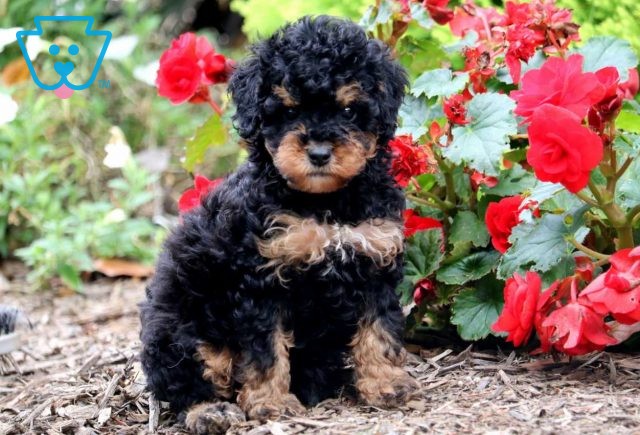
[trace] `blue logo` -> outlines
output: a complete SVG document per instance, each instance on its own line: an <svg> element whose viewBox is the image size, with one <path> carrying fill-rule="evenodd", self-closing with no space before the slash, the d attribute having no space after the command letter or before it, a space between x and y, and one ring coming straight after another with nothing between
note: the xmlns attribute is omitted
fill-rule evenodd
<svg viewBox="0 0 640 435"><path fill-rule="evenodd" d="M17 32L16 36L19 45L32 77L37 86L45 90L54 90L59 98L69 98L73 92L83 90L92 85L95 80L113 34L109 31L103 30L92 30L94 23L94 18L90 16L37 16L33 19L37 30L22 30ZM99 36L106 38L99 53L90 77L85 83L79 84L75 84L70 81L68 77L75 68L75 64L70 61L65 62L57 61L54 64L54 69L60 78L58 82L50 85L43 83L38 76L30 58L23 38L27 36L39 36L43 35L42 22L86 22L85 34L90 37ZM51 44L49 48L49 53L54 57L60 54L61 48L55 44ZM68 54L73 57L81 51L77 45L73 44L68 47Z"/></svg>

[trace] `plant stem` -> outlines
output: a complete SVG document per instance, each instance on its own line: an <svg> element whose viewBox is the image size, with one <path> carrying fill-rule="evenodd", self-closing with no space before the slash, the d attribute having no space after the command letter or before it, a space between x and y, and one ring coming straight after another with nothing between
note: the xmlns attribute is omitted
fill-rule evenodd
<svg viewBox="0 0 640 435"><path fill-rule="evenodd" d="M604 203L604 199L601 192L599 187L591 180L589 180L588 185L588 186L595 198L597 202L601 208L605 205Z"/></svg>
<svg viewBox="0 0 640 435"><path fill-rule="evenodd" d="M209 99L207 100L209 104L216 113L220 116L224 115L223 114L223 111L213 99L214 98L209 97Z"/></svg>
<svg viewBox="0 0 640 435"><path fill-rule="evenodd" d="M633 224L636 218L640 217L640 205L636 205L635 207L631 209L627 216L628 221L632 224Z"/></svg>
<svg viewBox="0 0 640 435"><path fill-rule="evenodd" d="M576 196L584 202L594 207L600 207L600 205L595 201L585 194L581 192L577 192L576 195Z"/></svg>
<svg viewBox="0 0 640 435"><path fill-rule="evenodd" d="M613 201L613 194L608 191L609 197L605 200L599 187L591 180L589 182L589 187L597 201L600 207L608 218L611 225L616 231L618 238L616 245L617 249L631 248L634 246L633 233L631 223L620 207Z"/></svg>
<svg viewBox="0 0 640 435"><path fill-rule="evenodd" d="M623 175L632 163L634 158L628 157L618 171L616 172L615 176L616 182Z"/></svg>
<svg viewBox="0 0 640 435"><path fill-rule="evenodd" d="M604 260L609 258L611 256L604 254L600 253L589 248L580 243L573 237L566 238L575 248L591 257L595 258L599 260Z"/></svg>
<svg viewBox="0 0 640 435"><path fill-rule="evenodd" d="M419 204L436 208L446 213L454 207L453 205L443 201L435 195L429 192L424 191L420 193L425 196L434 202L431 202L414 194L407 195L408 199Z"/></svg>

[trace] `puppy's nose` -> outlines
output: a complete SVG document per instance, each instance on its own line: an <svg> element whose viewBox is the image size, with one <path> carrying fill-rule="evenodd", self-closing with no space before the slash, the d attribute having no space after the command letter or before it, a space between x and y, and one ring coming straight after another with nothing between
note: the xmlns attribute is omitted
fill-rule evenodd
<svg viewBox="0 0 640 435"><path fill-rule="evenodd" d="M312 141L307 148L307 152L309 159L313 165L318 166L323 166L328 163L331 158L332 150L332 144L329 142L318 142Z"/></svg>

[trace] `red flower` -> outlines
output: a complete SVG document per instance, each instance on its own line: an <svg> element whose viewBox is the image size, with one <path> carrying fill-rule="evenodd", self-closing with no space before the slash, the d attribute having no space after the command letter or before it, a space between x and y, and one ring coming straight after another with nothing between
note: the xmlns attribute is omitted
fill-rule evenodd
<svg viewBox="0 0 640 435"><path fill-rule="evenodd" d="M540 180L560 183L573 193L578 192L587 185L590 173L599 164L603 157L603 146L602 141L598 135L581 125L579 118L569 111L561 108L549 105L545 105L536 110L528 130L530 145L527 155L527 161L533 167L536 177Z"/></svg>
<svg viewBox="0 0 640 435"><path fill-rule="evenodd" d="M624 97L624 93L619 88L619 75L616 67L606 67L599 70L595 73L604 91L603 98L589 109L588 117L589 125L598 131L603 132L605 123L610 121L616 117L621 109Z"/></svg>
<svg viewBox="0 0 640 435"><path fill-rule="evenodd" d="M511 342L517 347L527 342L529 338L534 325L534 318L541 290L541 278L536 272L527 272L524 278L516 273L512 278L507 279L504 289L504 296L505 304L502 312L496 321L492 326L492 330L496 332L507 332L508 334L506 341Z"/></svg>
<svg viewBox="0 0 640 435"><path fill-rule="evenodd" d="M542 322L542 327L553 327L550 341L556 349L570 355L582 355L592 351L601 350L607 345L616 344L617 340L606 333L610 330L604 321L604 316L597 313L590 307L574 300L566 305L555 310Z"/></svg>
<svg viewBox="0 0 640 435"><path fill-rule="evenodd" d="M418 282L415 287L413 297L416 305L420 305L424 301L430 301L436 298L436 286L434 281L430 278L424 278Z"/></svg>
<svg viewBox="0 0 640 435"><path fill-rule="evenodd" d="M519 216L523 202L523 197L519 196L506 197L497 202L490 203L485 214L485 219L488 231L491 236L492 243L495 249L504 254L511 245L508 240L514 227L520 222Z"/></svg>
<svg viewBox="0 0 640 435"><path fill-rule="evenodd" d="M485 185L489 188L492 188L498 185L499 181L498 178L491 176L487 176L480 172L474 170L470 178L471 183L473 191L477 191L480 185Z"/></svg>
<svg viewBox="0 0 640 435"><path fill-rule="evenodd" d="M196 175L194 181L194 188L186 190L181 196L178 202L178 208L181 213L185 213L194 208L200 205L204 196L222 183L223 178L219 178L212 180L210 180L205 177L200 175Z"/></svg>
<svg viewBox="0 0 640 435"><path fill-rule="evenodd" d="M196 103L207 101L209 97L208 90L209 85L226 81L233 67L233 63L220 54L216 53L205 37L197 37L192 33L186 33L172 41L171 47L162 54L156 82L159 95L166 97L174 104L178 104L188 101Z"/></svg>
<svg viewBox="0 0 640 435"><path fill-rule="evenodd" d="M520 90L512 91L510 95L518 104L514 112L529 121L537 109L546 104L562 107L572 112L581 119L585 117L590 107L602 99L604 91L598 79L594 73L582 73L583 55L575 54L565 60L558 57L549 58L540 69L530 70L522 78L522 85Z"/></svg>
<svg viewBox="0 0 640 435"><path fill-rule="evenodd" d="M441 25L446 24L453 19L453 11L447 8L449 0L424 0L423 5L427 10L434 21Z"/></svg>
<svg viewBox="0 0 640 435"><path fill-rule="evenodd" d="M491 51L482 44L477 47L465 47L463 50L465 61L464 71L469 73L470 79L474 92L479 93L486 92L487 88L486 83L491 77L495 75L495 70L493 67L493 61Z"/></svg>
<svg viewBox="0 0 640 435"><path fill-rule="evenodd" d="M640 85L640 81L638 71L636 68L629 68L629 79L619 85L620 90L624 97L624 99L632 100L638 92Z"/></svg>
<svg viewBox="0 0 640 435"><path fill-rule="evenodd" d="M521 67L521 60L527 62L535 53L536 48L543 44L545 40L544 34L541 35L540 33L523 26L512 26L507 31L506 37L509 44L505 59L509 72L514 84L520 83Z"/></svg>
<svg viewBox="0 0 640 435"><path fill-rule="evenodd" d="M605 315L610 313L619 323L630 324L640 322L640 246L633 249L624 249L617 252L610 258L611 268L605 273L599 276L581 292L580 297L589 301L598 313Z"/></svg>
<svg viewBox="0 0 640 435"><path fill-rule="evenodd" d="M478 35L480 40L493 40L497 42L501 41L503 37L503 32L497 32L494 35L493 28L503 20L503 16L493 8L482 8L475 5L473 1L469 1L461 8L456 8L452 19L449 23L452 33L457 36L463 37L471 30L475 31Z"/></svg>
<svg viewBox="0 0 640 435"><path fill-rule="evenodd" d="M179 53L167 51L162 56L160 62L160 67L156 81L159 95L166 97L174 104L180 104L192 98L200 86L202 73L194 59Z"/></svg>
<svg viewBox="0 0 640 435"><path fill-rule="evenodd" d="M443 104L444 113L449 121L453 124L464 125L469 123L469 120L466 119L466 108L464 105L465 99L463 95L459 94L456 94L448 98L444 99Z"/></svg>
<svg viewBox="0 0 640 435"><path fill-rule="evenodd" d="M443 133L442 129L437 121L433 121L429 129L429 135L434 143L437 143L438 140Z"/></svg>
<svg viewBox="0 0 640 435"><path fill-rule="evenodd" d="M415 213L415 211L411 209L406 209L403 214L404 220L404 234L407 239L418 232L436 228L443 229L442 223L436 219L428 217L422 217Z"/></svg>
<svg viewBox="0 0 640 435"><path fill-rule="evenodd" d="M393 158L392 163L392 173L399 186L406 187L413 176L416 176L426 172L428 168L427 165L428 156L424 147L413 145L413 138L409 135L402 135L392 139L389 143Z"/></svg>

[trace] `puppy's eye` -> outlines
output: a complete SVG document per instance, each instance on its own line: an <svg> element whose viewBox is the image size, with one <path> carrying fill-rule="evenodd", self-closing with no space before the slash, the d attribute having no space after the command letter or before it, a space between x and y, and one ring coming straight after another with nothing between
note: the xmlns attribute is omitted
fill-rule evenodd
<svg viewBox="0 0 640 435"><path fill-rule="evenodd" d="M288 119L294 119L298 117L299 113L299 112L296 108L290 107L286 109L285 114Z"/></svg>
<svg viewBox="0 0 640 435"><path fill-rule="evenodd" d="M355 119L356 113L354 109L350 106L346 106L348 107L343 108L342 113L345 118L351 120Z"/></svg>

